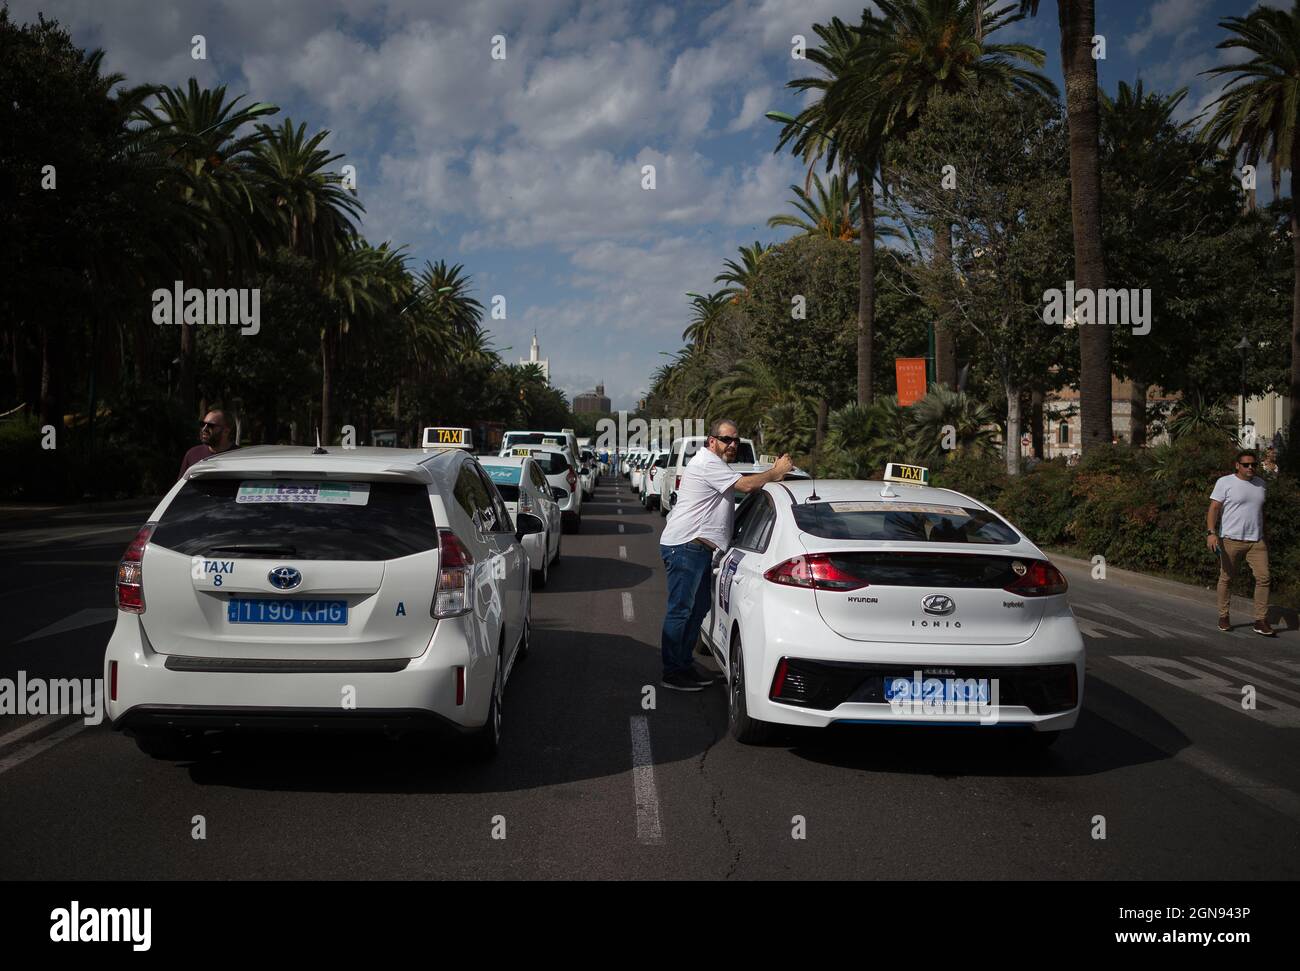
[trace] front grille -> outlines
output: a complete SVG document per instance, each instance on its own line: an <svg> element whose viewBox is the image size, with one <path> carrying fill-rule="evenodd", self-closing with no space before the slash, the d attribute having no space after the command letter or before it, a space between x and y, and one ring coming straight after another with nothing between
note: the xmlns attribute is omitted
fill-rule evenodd
<svg viewBox="0 0 1300 971"><path fill-rule="evenodd" d="M884 693L885 677L912 676L915 670L938 666L918 662L914 665L818 661L785 657L786 673L778 694L769 695L772 701L818 710L831 710L843 703L887 703ZM1066 664L1029 666L967 666L943 665L943 670L953 672L941 676L957 679L999 679L999 706L1024 706L1038 716L1074 709L1079 700L1075 666Z"/></svg>

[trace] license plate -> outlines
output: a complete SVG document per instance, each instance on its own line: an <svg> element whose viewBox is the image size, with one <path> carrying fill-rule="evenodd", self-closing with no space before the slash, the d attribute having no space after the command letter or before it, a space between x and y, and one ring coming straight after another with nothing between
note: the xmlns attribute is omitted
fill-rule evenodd
<svg viewBox="0 0 1300 971"><path fill-rule="evenodd" d="M228 623L263 624L327 625L345 625L347 621L347 602L342 600L297 600L241 599L236 598L227 601Z"/></svg>
<svg viewBox="0 0 1300 971"><path fill-rule="evenodd" d="M932 702L939 705L948 702L989 703L989 680L946 677L924 677L919 680L913 675L901 675L884 677L884 697L886 701L893 701Z"/></svg>

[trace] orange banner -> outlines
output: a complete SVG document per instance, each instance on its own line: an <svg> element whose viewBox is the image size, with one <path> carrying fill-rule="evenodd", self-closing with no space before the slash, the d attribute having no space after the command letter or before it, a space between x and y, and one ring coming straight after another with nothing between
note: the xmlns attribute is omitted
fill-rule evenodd
<svg viewBox="0 0 1300 971"><path fill-rule="evenodd" d="M924 396L927 392L926 369L926 358L897 358L895 362L896 366L897 395L899 406L909 406Z"/></svg>

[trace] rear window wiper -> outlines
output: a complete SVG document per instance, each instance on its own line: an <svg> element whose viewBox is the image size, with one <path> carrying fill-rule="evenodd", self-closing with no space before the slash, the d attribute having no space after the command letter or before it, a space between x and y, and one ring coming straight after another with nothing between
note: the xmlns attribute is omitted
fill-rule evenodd
<svg viewBox="0 0 1300 971"><path fill-rule="evenodd" d="M297 556L297 547L289 546L259 545L253 544L237 544L231 545L210 547L203 555L215 555L225 553L234 553L257 557L285 557L292 558Z"/></svg>

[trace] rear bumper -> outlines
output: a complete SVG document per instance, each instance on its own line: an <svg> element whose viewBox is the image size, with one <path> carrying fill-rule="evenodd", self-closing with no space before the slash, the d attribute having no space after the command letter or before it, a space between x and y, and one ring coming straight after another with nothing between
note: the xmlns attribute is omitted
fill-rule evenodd
<svg viewBox="0 0 1300 971"><path fill-rule="evenodd" d="M478 626L473 614L439 621L425 653L411 659L318 662L314 659L231 659L189 658L155 652L135 615L120 613L105 654L104 681L110 688L105 712L116 730L163 725L193 729L241 727L283 727L307 730L439 727L441 723L456 731L472 730L485 724L495 669L495 646L476 634ZM456 704L458 667L464 667L465 686L462 704ZM113 665L117 668L114 693Z"/></svg>
<svg viewBox="0 0 1300 971"><path fill-rule="evenodd" d="M925 645L851 641L830 631L814 613L773 603L763 618L765 634L759 638L749 627L744 632L747 700L752 717L781 724L820 727L842 722L970 725L1029 728L1040 732L1074 728L1082 706L1085 662L1084 643L1069 612L1044 618L1033 638L1016 645ZM884 679L899 677L915 680L919 671L921 679L988 680L997 694L982 704L955 705L888 702L884 696ZM786 668L781 696L772 697L774 682L783 660Z"/></svg>

